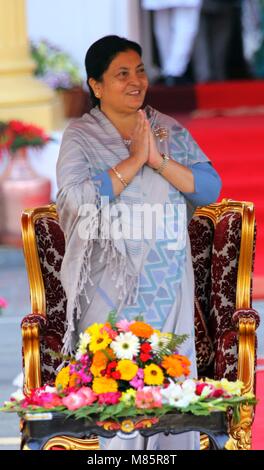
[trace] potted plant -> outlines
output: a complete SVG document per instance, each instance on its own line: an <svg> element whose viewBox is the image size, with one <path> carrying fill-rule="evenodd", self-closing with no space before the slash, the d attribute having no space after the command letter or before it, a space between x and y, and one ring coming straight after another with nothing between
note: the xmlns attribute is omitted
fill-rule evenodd
<svg viewBox="0 0 264 470"><path fill-rule="evenodd" d="M0 297L0 317L2 313L4 308L6 308L8 305L7 301L4 299L6 298Z"/></svg>
<svg viewBox="0 0 264 470"><path fill-rule="evenodd" d="M0 122L0 160L6 158L7 164L3 172L0 176L1 224L1 229L0 238L2 243L10 244L19 246L21 243L21 236L20 221L22 211L26 208L41 206L50 202L51 185L48 178L38 175L31 166L28 157L28 148L32 148L39 149L48 143L51 139L41 128L31 124L16 120L11 120L6 122Z"/></svg>
<svg viewBox="0 0 264 470"><path fill-rule="evenodd" d="M63 51L58 47L46 40L42 40L37 43L31 43L31 49L32 57L36 64L36 68L35 73L38 78L45 82L48 86L57 91L59 95L63 100L64 114L65 117L78 117L83 113L85 94L82 86L83 82L79 68L72 58L68 53Z"/></svg>

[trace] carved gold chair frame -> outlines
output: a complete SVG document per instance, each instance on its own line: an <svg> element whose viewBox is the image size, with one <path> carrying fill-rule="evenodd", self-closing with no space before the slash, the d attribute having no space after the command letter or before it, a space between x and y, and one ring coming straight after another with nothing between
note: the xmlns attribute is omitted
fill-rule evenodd
<svg viewBox="0 0 264 470"><path fill-rule="evenodd" d="M46 316L46 305L45 292L37 248L35 230L35 223L40 218L48 217L58 220L56 206L53 204L42 207L25 210L22 215L22 235L25 259L29 282L33 322L24 323L22 327L22 336L24 356L24 385L25 391L41 386L41 373L39 339L39 329L38 322L34 323L34 314ZM232 211L240 213L242 222L241 233L241 240L236 292L236 309L251 309L251 290L252 268L255 222L254 205L249 202L239 202L227 199L223 199L220 203L216 203L196 209L195 215L208 217L216 225L219 219L224 213ZM244 382L243 393L254 392L255 337L256 323L254 319L242 315L239 319L238 332L239 336L238 359L238 379ZM240 412L240 420L238 424L230 423L230 437L225 447L230 450L251 449L251 428L254 410L252 406L242 406ZM49 449L53 446L58 446L68 449L98 449L98 439L77 440L63 435L46 444L45 449ZM206 448L208 440L205 436L201 436L201 449Z"/></svg>

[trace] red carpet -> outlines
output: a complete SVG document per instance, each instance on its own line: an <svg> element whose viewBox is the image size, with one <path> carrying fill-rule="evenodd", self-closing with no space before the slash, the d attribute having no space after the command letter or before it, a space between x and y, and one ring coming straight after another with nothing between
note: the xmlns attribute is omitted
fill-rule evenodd
<svg viewBox="0 0 264 470"><path fill-rule="evenodd" d="M255 420L254 421L252 433L252 446L253 450L264 450L264 398L263 400L264 394L264 370L257 372L257 388L256 395L258 399L258 404L256 408Z"/></svg>
<svg viewBox="0 0 264 470"><path fill-rule="evenodd" d="M264 80L245 80L241 81L229 81L216 83L200 84L194 85L196 100L196 109L203 110L215 109L222 110L246 107L250 108L264 105Z"/></svg>
<svg viewBox="0 0 264 470"><path fill-rule="evenodd" d="M257 227L258 225L255 267L255 276L257 281L254 293L255 298L264 298L264 281L263 284L259 278L264 278L264 169L263 165L264 149L264 115L258 115L256 116L228 116L193 119L184 123L188 128L201 147L212 161L222 178L223 185L221 196L239 200L251 201L255 204Z"/></svg>

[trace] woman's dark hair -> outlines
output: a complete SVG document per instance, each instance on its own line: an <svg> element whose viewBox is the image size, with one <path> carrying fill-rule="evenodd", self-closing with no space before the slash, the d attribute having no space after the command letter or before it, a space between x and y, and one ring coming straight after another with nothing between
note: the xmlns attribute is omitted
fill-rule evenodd
<svg viewBox="0 0 264 470"><path fill-rule="evenodd" d="M87 83L90 91L90 95L92 106L94 107L100 103L100 101L95 95L92 89L89 84L88 79L93 78L98 81L101 81L104 73L108 68L110 64L117 54L129 50L133 50L138 53L141 58L142 54L142 50L141 46L137 43L121 37L114 35L110 35L102 38L93 43L88 50L86 54L85 61L85 65L87 76Z"/></svg>

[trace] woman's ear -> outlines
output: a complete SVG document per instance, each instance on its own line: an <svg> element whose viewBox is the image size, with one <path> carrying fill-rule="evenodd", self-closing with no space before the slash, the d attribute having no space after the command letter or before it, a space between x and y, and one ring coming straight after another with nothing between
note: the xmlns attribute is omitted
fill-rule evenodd
<svg viewBox="0 0 264 470"><path fill-rule="evenodd" d="M101 95L101 90L100 83L93 78L90 78L88 81L88 83L92 89L94 94L96 98L100 99Z"/></svg>

